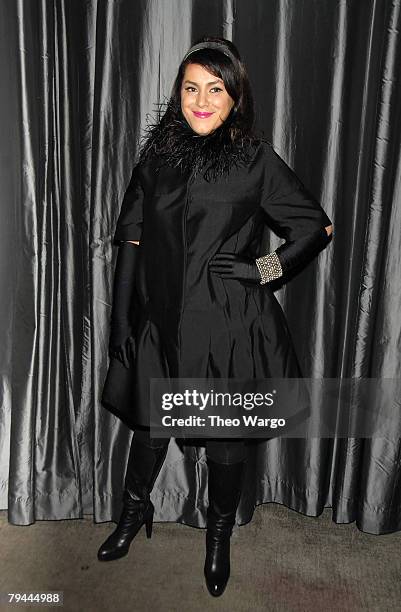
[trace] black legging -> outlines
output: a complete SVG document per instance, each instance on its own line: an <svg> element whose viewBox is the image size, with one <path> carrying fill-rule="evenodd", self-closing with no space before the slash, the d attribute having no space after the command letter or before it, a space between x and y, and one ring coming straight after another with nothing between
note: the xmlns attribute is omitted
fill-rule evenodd
<svg viewBox="0 0 401 612"><path fill-rule="evenodd" d="M205 439L206 456L217 463L228 464L232 464L244 460L246 456L246 447L243 439L228 440L226 439ZM168 445L170 438L151 438L149 430L144 430L136 429L132 441L133 444L135 438L142 443L153 448L160 448Z"/></svg>

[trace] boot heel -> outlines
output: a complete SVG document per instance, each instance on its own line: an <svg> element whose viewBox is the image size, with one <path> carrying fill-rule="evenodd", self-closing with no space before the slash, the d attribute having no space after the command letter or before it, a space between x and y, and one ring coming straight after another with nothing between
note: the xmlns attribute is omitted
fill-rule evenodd
<svg viewBox="0 0 401 612"><path fill-rule="evenodd" d="M152 532L153 520L154 510L152 507L152 510L150 514L146 520L145 524L146 530L146 535L148 539L151 538Z"/></svg>

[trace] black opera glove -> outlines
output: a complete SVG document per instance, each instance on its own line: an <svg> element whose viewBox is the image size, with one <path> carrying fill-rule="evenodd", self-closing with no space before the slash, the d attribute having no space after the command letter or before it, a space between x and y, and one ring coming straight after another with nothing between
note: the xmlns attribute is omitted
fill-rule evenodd
<svg viewBox="0 0 401 612"><path fill-rule="evenodd" d="M260 283L261 278L255 259L230 252L221 252L214 255L209 262L209 270L213 273L225 278L240 280L256 283Z"/></svg>
<svg viewBox="0 0 401 612"><path fill-rule="evenodd" d="M309 262L329 242L330 238L324 227L294 241L287 241L273 252L256 259L237 255L233 253L218 253L210 260L209 265L210 270L222 277L248 281L263 284L281 277L285 273L291 269Z"/></svg>
<svg viewBox="0 0 401 612"><path fill-rule="evenodd" d="M113 292L113 302L110 323L109 356L118 359L128 370L130 360L135 358L135 340L133 336L132 317L132 308L133 296L135 289L135 272L139 255L139 246L123 241L119 246L114 277Z"/></svg>
<svg viewBox="0 0 401 612"><path fill-rule="evenodd" d="M286 242L278 247L275 252L280 262L283 273L285 273L292 269L309 263L330 241L330 237L327 233L325 228L321 227L313 232L295 240Z"/></svg>
<svg viewBox="0 0 401 612"><path fill-rule="evenodd" d="M261 284L265 283L278 278L290 270L303 265L307 263L323 249L330 240L330 237L323 226L313 232L295 240L288 240L277 248L274 252L256 259L256 263L260 271L262 279Z"/></svg>

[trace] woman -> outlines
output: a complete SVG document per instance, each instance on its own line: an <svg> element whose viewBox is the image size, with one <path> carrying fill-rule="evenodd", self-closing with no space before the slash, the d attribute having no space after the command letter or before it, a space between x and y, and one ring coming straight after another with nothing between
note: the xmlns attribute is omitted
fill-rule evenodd
<svg viewBox="0 0 401 612"><path fill-rule="evenodd" d="M150 128L126 190L114 237L119 246L115 275L110 342L110 368L102 396L103 405L129 423L134 430L125 479L124 508L116 529L99 549L98 558L105 561L125 555L133 538L144 523L150 538L154 508L149 496L166 455L169 439L149 437L149 378L186 377L261 378L302 376L283 313L269 283L311 260L327 243L332 230L331 220L269 143L255 134L252 97L248 77L235 45L225 39L204 38L190 48L181 63L165 114ZM210 439L205 441L208 470L208 504L204 574L209 592L216 597L224 591L230 572L230 539L240 497L246 459L246 440ZM260 242L265 223L286 241L272 253L260 253ZM134 384L122 393L119 378L124 370Z"/></svg>

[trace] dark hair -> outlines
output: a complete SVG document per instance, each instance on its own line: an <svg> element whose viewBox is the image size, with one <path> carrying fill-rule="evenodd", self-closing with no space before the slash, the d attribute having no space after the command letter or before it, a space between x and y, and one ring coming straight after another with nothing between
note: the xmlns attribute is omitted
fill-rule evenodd
<svg viewBox="0 0 401 612"><path fill-rule="evenodd" d="M211 176L227 172L235 159L249 160L247 150L249 145L261 140L268 142L261 131L254 128L255 117L253 99L248 74L235 45L229 40L222 38L205 36L195 41L191 46L204 42L218 43L222 50L211 48L197 49L181 61L168 101L157 103L157 120L146 125L139 149L139 161L144 162L150 157L163 155L172 165L191 166L196 162L191 156L206 158L213 152L213 169L209 171ZM229 114L222 124L206 139L200 137L194 138L194 133L183 115L181 105L181 89L186 67L190 63L201 65L212 74L223 80L226 89L234 102ZM177 137L182 146L177 148ZM226 47L228 54L223 53ZM235 56L233 61L229 55Z"/></svg>
<svg viewBox="0 0 401 612"><path fill-rule="evenodd" d="M254 122L255 118L253 98L248 75L236 46L230 41L224 38L205 36L193 42L191 46L204 42L215 42L227 48L236 58L235 65L230 58L221 51L213 48L205 48L194 51L185 59L181 61L171 92L170 97L167 101L156 103L156 111L157 117L153 126L157 124L165 125L178 116L184 118L181 109L181 87L187 64L193 63L200 64L212 74L223 80L226 90L233 100L234 105L225 121L231 125L229 130L232 141L257 138L261 136L255 132ZM143 139L145 142L151 130L147 129Z"/></svg>
<svg viewBox="0 0 401 612"><path fill-rule="evenodd" d="M253 134L254 126L254 106L248 74L235 45L229 40L222 38L205 36L195 41L192 46L201 42L216 42L227 48L235 57L237 61L235 66L229 57L219 50L206 48L197 50L191 53L187 59L182 60L172 88L170 101L177 108L181 103L181 86L187 64L193 63L200 64L212 74L223 80L226 90L235 103L232 112L235 116L231 129L233 138L240 134L244 136Z"/></svg>

